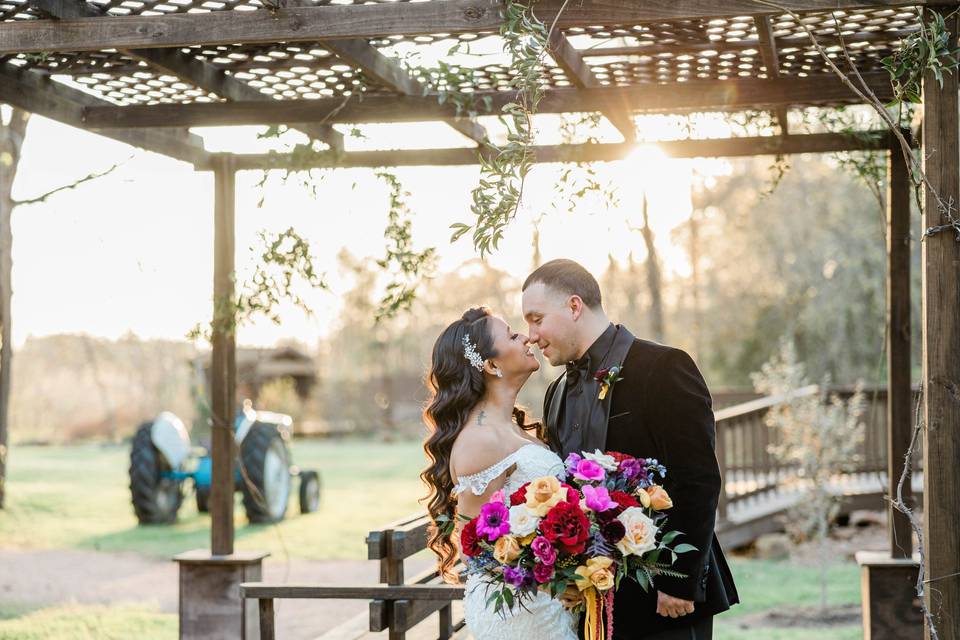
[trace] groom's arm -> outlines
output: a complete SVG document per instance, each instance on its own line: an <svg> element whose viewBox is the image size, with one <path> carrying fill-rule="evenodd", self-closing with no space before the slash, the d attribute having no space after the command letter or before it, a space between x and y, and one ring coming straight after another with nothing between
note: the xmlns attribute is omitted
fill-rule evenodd
<svg viewBox="0 0 960 640"><path fill-rule="evenodd" d="M660 462L668 468L664 484L675 505L667 511L666 530L678 530L684 533L673 544L686 543L694 545L698 550L678 555L672 568L685 574L686 578L658 576L654 581L656 589L673 597L699 602L706 600L702 578L714 535L715 518L721 487L721 479L715 451L716 432L710 394L702 375L689 355L681 350L672 350L664 355L652 378L649 398L653 398L654 430L661 442L663 458Z"/></svg>

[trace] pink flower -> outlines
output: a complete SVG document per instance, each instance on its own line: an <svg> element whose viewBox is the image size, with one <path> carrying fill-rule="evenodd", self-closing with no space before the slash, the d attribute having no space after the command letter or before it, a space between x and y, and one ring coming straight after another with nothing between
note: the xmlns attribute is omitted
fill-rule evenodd
<svg viewBox="0 0 960 640"><path fill-rule="evenodd" d="M535 563L533 570L533 576L535 581L539 584L543 584L548 582L554 577L555 569L551 563L551 565L540 563Z"/></svg>
<svg viewBox="0 0 960 640"><path fill-rule="evenodd" d="M501 489L492 494L488 502L498 502L503 503L506 501L504 491Z"/></svg>
<svg viewBox="0 0 960 640"><path fill-rule="evenodd" d="M540 563L551 566L555 563L557 554L550 542L544 536L537 536L531 543L531 548L536 558Z"/></svg>
<svg viewBox="0 0 960 640"><path fill-rule="evenodd" d="M601 465L588 459L584 459L578 462L573 474L574 478L583 481L602 481L605 477L605 471Z"/></svg>
<svg viewBox="0 0 960 640"><path fill-rule="evenodd" d="M495 502L491 501L483 505L477 520L477 531L478 535L486 537L489 541L494 542L500 537L509 533L509 512L505 504L499 501Z"/></svg>
<svg viewBox="0 0 960 640"><path fill-rule="evenodd" d="M604 487L594 487L591 485L584 485L582 490L586 506L590 509L596 512L602 512L618 507L617 503L612 500L608 490Z"/></svg>

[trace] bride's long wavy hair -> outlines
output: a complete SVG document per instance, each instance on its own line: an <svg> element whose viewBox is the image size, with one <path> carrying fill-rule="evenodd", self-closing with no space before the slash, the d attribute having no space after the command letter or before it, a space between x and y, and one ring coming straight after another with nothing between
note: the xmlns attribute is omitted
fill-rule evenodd
<svg viewBox="0 0 960 640"><path fill-rule="evenodd" d="M433 348L431 364L426 380L431 396L423 413L423 418L430 432L424 444L424 450L431 464L419 475L430 491L424 499L433 522L428 534L428 547L438 556L438 570L445 581L457 584L458 578L452 568L456 562L458 552L449 528L437 522L444 516L448 522L456 522L456 497L453 493L454 483L450 471L450 461L453 445L465 425L471 411L484 396L486 389L485 373L470 364L464 354L463 337L467 336L483 360L496 357L490 325L491 313L487 307L476 307L468 310L440 334ZM518 425L527 430L536 430L538 437L542 435L539 423L526 424L525 411L515 406L514 415Z"/></svg>

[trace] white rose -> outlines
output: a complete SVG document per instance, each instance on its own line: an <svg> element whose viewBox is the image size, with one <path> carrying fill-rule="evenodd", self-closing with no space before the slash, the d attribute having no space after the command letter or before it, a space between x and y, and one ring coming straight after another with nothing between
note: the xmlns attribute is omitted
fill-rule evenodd
<svg viewBox="0 0 960 640"><path fill-rule="evenodd" d="M596 449L594 453L584 453L583 457L595 462L608 471L616 471L618 468L618 462L611 456L603 454L599 449Z"/></svg>
<svg viewBox="0 0 960 640"><path fill-rule="evenodd" d="M656 535L658 530L651 518L644 514L642 509L637 507L629 507L617 517L624 525L626 532L622 540L615 545L625 556L631 554L639 556L656 548Z"/></svg>
<svg viewBox="0 0 960 640"><path fill-rule="evenodd" d="M529 510L523 503L510 508L509 513L509 521L511 534L518 537L523 537L535 532L540 522L541 518Z"/></svg>

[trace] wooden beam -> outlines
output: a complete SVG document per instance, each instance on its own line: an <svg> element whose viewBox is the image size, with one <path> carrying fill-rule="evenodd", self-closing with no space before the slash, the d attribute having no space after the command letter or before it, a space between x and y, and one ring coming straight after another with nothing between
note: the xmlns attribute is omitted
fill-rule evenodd
<svg viewBox="0 0 960 640"><path fill-rule="evenodd" d="M366 41L361 39L331 40L324 43L325 47L342 59L359 67L367 77L402 94L410 96L418 96L423 94L424 85L409 74L393 61L385 56ZM481 143L487 139L486 129L467 117L448 121L449 126L476 142Z"/></svg>
<svg viewBox="0 0 960 640"><path fill-rule="evenodd" d="M655 56L661 54L681 55L686 54L696 55L704 51L727 52L753 50L760 51L762 44L759 40L752 39L732 42L720 41L701 43L655 44L614 47L595 47L579 51L583 57L638 56ZM918 27L890 31L854 33L843 37L843 44L861 43L882 43L897 42L918 32ZM780 49L812 48L809 37L804 33L802 35L778 38ZM822 45L840 45L840 37L818 33L817 38Z"/></svg>
<svg viewBox="0 0 960 640"><path fill-rule="evenodd" d="M665 155L676 158L713 157L739 157L763 155L814 153L861 150L883 150L889 147L889 136L884 132L871 132L875 135L818 134L718 139L668 141L651 143L661 149ZM351 152L338 156L331 154L318 154L315 158L291 160L287 155L277 153L257 154L236 154L235 159L237 170L330 168L402 166L458 166L479 164L478 150L469 148ZM621 160L637 149L632 143L607 143L603 144L579 144L533 147L536 163L597 162Z"/></svg>
<svg viewBox="0 0 960 640"><path fill-rule="evenodd" d="M202 44L235 44L307 41L350 38L382 38L394 35L457 34L499 30L502 23L500 0L446 0L442 2L404 3L382 3L366 5L329 5L254 11L214 11L207 13L177 13L158 16L123 16L104 21L87 18L60 21L24 20L0 23L0 54L28 52L85 51L105 49L181 47ZM585 0L571 4L560 0L544 0L536 5L536 15L548 24L560 13L557 28L584 27L601 24L633 24L652 21L783 13L778 9L758 5L751 0L697 0L666 2L638 2L634 0ZM930 0L780 0L779 5L798 12L909 6L931 4Z"/></svg>
<svg viewBox="0 0 960 640"><path fill-rule="evenodd" d="M215 191L214 222L214 243L213 318L211 343L212 481L210 500L211 526L211 550L213 555L231 555L234 549L234 449L236 445L234 430L236 373L235 346L234 272L235 268L235 168L232 154L222 154L215 157L213 163Z"/></svg>
<svg viewBox="0 0 960 640"><path fill-rule="evenodd" d="M887 234L887 322L888 326L887 373L888 386L887 407L887 495L895 499L913 429L914 412L911 378L911 250L910 246L912 185L910 170L898 145L894 145L888 153ZM888 534L892 558L912 558L912 529L905 515L888 504ZM909 473L904 479L903 496L908 505L912 503L911 477Z"/></svg>
<svg viewBox="0 0 960 640"><path fill-rule="evenodd" d="M555 62L563 71L572 84L580 89L600 89L603 85L583 59L579 52L569 41L563 32L557 30L552 33L550 44L550 52ZM629 109L613 107L600 111L622 134L626 142L633 142L636 138L636 127L632 119Z"/></svg>
<svg viewBox="0 0 960 640"><path fill-rule="evenodd" d="M361 101L336 98L272 102L267 110L261 103L248 102L109 107L84 109L83 120L91 128L173 126L216 126L302 122L321 120L331 123L396 122L446 120L455 118L454 108L448 104L440 105L435 95L389 97L365 96ZM832 75L772 80L750 78L719 81L691 82L668 85L641 85L585 90L567 88L547 90L538 107L538 113L593 112L621 104L639 112L658 113L681 113L689 111L728 111L784 105L853 102L858 100L848 87ZM868 84L881 100L893 97L888 74L882 72L863 75ZM509 91L477 92L478 103L488 98L494 114L512 97Z"/></svg>
<svg viewBox="0 0 960 640"><path fill-rule="evenodd" d="M923 392L924 444L923 528L924 540L925 604L933 615L939 637L954 640L960 637L960 538L956 530L960 511L960 332L960 244L955 229L947 229L925 237L922 243ZM959 215L957 206L960 201L960 79L956 73L944 74L939 81L932 70L926 70L923 81L923 166L930 188L924 188L923 229L944 225ZM950 37L945 44L951 51L957 47L958 19L950 7L942 6L926 10L924 20L937 12L946 22ZM929 640L932 635L928 625L924 636ZM940 202L947 204L948 211L942 210Z"/></svg>
<svg viewBox="0 0 960 640"><path fill-rule="evenodd" d="M768 78L777 79L781 78L778 51L769 16L765 15L754 15L753 17L760 44L760 52ZM774 111L782 135L789 135L787 108L779 105Z"/></svg>
<svg viewBox="0 0 960 640"><path fill-rule="evenodd" d="M85 128L82 118L84 108L102 107L110 103L52 80L33 71L22 71L7 63L0 66L0 101L50 119L79 128ZM209 160L209 153L203 148L203 139L184 129L171 128L159 129L136 128L132 129L118 128L96 132L101 135L134 146L165 155L199 166L206 166Z"/></svg>
<svg viewBox="0 0 960 640"><path fill-rule="evenodd" d="M145 62L161 71L178 77L202 89L227 100L240 100L270 102L274 100L252 87L236 79L214 65L198 59L178 49L123 49L121 53ZM28 0L30 5L58 19L93 18L112 19L96 6L84 0ZM308 124L301 129L309 137L321 140L338 152L343 151L343 135L330 125L322 124Z"/></svg>

